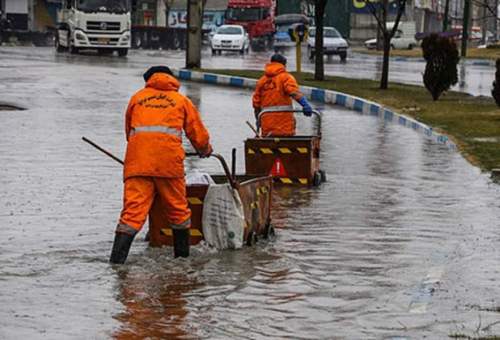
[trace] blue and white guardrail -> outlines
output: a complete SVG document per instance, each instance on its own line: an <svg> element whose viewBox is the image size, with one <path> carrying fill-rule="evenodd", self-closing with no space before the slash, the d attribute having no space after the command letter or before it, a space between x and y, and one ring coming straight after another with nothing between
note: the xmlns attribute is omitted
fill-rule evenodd
<svg viewBox="0 0 500 340"><path fill-rule="evenodd" d="M434 131L433 128L412 118L392 111L374 102L340 92L305 86L300 86L301 91L310 99L317 102L342 106L353 110L365 115L376 116L385 121L407 127L423 135L437 143L444 145L453 150L457 150L457 146L447 135ZM191 81L253 89L256 87L257 80L255 79L208 73L181 69L172 71L179 79Z"/></svg>

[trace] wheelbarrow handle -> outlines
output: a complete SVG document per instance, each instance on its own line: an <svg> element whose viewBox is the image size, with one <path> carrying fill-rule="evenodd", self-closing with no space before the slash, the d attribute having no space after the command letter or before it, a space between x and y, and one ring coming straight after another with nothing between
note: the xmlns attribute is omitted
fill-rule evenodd
<svg viewBox="0 0 500 340"><path fill-rule="evenodd" d="M258 114L257 121L257 130L260 135L261 131L261 121L263 116L267 114L282 112L303 113L303 109L298 109L291 107L293 106L286 107L288 106L283 106L281 107L275 107L265 108ZM318 129L317 135L321 137L321 126L322 120L321 113L317 110L313 109L312 114L316 116L318 120Z"/></svg>
<svg viewBox="0 0 500 340"><path fill-rule="evenodd" d="M238 182L234 179L228 166L223 156L217 153L213 153L208 157L213 157L217 159L218 159L222 166L226 176L230 185L233 189L237 189L238 187ZM198 153L185 153L186 157L189 157L200 156Z"/></svg>
<svg viewBox="0 0 500 340"><path fill-rule="evenodd" d="M217 158L221 163L227 178L232 188L237 189L238 185L237 181L234 179L224 158L220 154L212 153L210 156ZM91 145L97 149L113 159L123 165L124 165L124 161L117 157L110 152L101 147L92 141L85 137L81 137L83 141ZM190 157L195 156L199 156L199 153L186 153L186 156Z"/></svg>

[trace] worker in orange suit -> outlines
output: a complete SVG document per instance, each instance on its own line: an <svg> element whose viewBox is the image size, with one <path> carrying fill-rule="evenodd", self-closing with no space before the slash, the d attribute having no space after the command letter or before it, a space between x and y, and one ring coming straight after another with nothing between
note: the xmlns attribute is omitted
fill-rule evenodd
<svg viewBox="0 0 500 340"><path fill-rule="evenodd" d="M302 105L305 116L312 116L312 108L303 94L299 91L299 87L294 77L286 71L287 58L279 54L274 54L271 58L271 62L265 66L265 74L258 80L252 100L257 120L259 114L263 109L284 108L292 108L292 98ZM295 119L292 112L282 112L263 114L260 124L263 136L291 136L295 135Z"/></svg>
<svg viewBox="0 0 500 340"><path fill-rule="evenodd" d="M212 152L209 135L196 108L188 98L178 92L180 84L167 66L156 66L149 69L144 75L146 85L131 98L126 112L125 130L128 143L126 152L124 168L124 199L122 212L116 230L113 247L110 259L111 263L123 264L126 260L134 237L143 226L156 195L160 198L165 209L168 225L173 229L174 257L189 257L189 233L191 213L187 203L183 163L185 155L182 145L182 131L184 130L187 137L201 157L208 157Z"/></svg>

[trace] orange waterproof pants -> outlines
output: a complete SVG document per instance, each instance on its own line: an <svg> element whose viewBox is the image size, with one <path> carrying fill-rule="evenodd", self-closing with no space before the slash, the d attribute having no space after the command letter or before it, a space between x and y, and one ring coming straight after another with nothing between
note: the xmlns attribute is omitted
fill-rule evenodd
<svg viewBox="0 0 500 340"><path fill-rule="evenodd" d="M293 113L287 112L278 112L274 113L264 114L261 121L262 136L266 137L269 136L291 136L295 135L295 119Z"/></svg>
<svg viewBox="0 0 500 340"><path fill-rule="evenodd" d="M188 206L186 195L186 186L184 178L138 177L131 177L125 180L124 187L124 201L119 223L116 231L131 234L137 233L142 227L145 222L156 195L160 199L164 207L168 225L174 229L185 229L190 227L190 222L191 212Z"/></svg>

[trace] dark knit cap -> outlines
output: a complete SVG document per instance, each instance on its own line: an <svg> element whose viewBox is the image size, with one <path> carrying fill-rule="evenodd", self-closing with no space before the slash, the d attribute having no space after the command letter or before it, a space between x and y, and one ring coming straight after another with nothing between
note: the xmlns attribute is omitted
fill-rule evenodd
<svg viewBox="0 0 500 340"><path fill-rule="evenodd" d="M150 68L143 74L144 81L145 79L146 83L152 75L156 73L165 73L169 75L173 76L173 74L169 67L165 66L154 66Z"/></svg>
<svg viewBox="0 0 500 340"><path fill-rule="evenodd" d="M287 62L287 58L282 55L277 53L271 57L271 62L277 62L282 64L286 66Z"/></svg>

